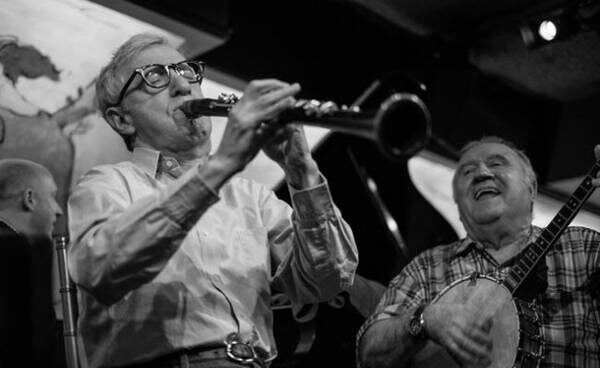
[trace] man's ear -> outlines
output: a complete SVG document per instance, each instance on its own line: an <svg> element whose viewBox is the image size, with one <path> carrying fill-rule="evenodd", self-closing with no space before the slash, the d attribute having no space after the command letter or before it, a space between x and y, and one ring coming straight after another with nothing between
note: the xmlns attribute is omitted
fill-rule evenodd
<svg viewBox="0 0 600 368"><path fill-rule="evenodd" d="M29 212L33 212L36 206L37 202L32 189L30 188L26 188L22 193L22 199L21 197L22 205L24 210Z"/></svg>
<svg viewBox="0 0 600 368"><path fill-rule="evenodd" d="M111 127L118 133L125 136L131 135L135 134L135 128L132 122L130 115L124 112L122 108L118 106L113 106L115 107L110 107L105 110L104 115L105 118Z"/></svg>

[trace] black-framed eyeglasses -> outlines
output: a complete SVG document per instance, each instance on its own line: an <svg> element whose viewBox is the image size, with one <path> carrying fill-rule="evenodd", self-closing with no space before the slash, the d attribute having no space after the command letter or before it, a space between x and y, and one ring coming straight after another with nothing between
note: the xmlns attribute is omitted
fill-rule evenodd
<svg viewBox="0 0 600 368"><path fill-rule="evenodd" d="M154 88L164 88L170 83L171 73L171 69L191 83L201 83L203 79L206 65L205 63L200 61L187 60L177 63L169 64L165 65L161 64L150 64L136 69L124 85L120 93L118 101L112 106L118 106L122 101L130 85L134 80L136 75L139 74L147 85Z"/></svg>

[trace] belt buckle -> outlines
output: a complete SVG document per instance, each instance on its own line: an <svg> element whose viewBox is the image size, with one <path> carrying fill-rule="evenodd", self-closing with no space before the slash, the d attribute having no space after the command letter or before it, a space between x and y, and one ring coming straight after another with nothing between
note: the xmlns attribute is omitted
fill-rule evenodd
<svg viewBox="0 0 600 368"><path fill-rule="evenodd" d="M226 346L226 353L229 358L234 361L239 363L246 364L257 362L258 358L255 350L253 346L246 342L243 342L240 337L237 333L232 333L227 336L224 342Z"/></svg>

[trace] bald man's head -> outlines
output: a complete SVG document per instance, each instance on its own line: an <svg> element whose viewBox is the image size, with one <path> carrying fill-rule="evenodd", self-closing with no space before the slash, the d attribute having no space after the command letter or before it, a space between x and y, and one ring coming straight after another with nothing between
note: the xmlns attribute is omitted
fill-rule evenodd
<svg viewBox="0 0 600 368"><path fill-rule="evenodd" d="M51 176L48 170L39 164L27 160L19 159L2 159L0 162L0 208L5 201L20 195L26 188L34 186L38 183L40 178L44 176Z"/></svg>
<svg viewBox="0 0 600 368"><path fill-rule="evenodd" d="M5 220L26 236L51 236L56 217L62 214L62 210L56 201L57 188L51 173L43 166L27 160L19 159L1 159L0 164L0 219Z"/></svg>

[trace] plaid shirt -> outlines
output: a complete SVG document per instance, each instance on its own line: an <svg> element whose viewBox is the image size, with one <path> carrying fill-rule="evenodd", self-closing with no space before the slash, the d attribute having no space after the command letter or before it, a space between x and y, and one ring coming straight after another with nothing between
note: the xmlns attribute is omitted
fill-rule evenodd
<svg viewBox="0 0 600 368"><path fill-rule="evenodd" d="M600 367L600 233L581 227L569 227L546 255L548 287L545 292L537 297L537 302L542 308L542 326L545 345L544 359L540 367ZM456 280L475 272L488 275L498 279L504 279L510 268L508 264L499 265L481 244L466 238L453 243L429 249L413 259L392 281L373 315L364 323L357 335L357 348L364 333L374 322L398 316L423 304L428 304L448 285ZM541 232L540 228L534 227L529 241L533 241Z"/></svg>

